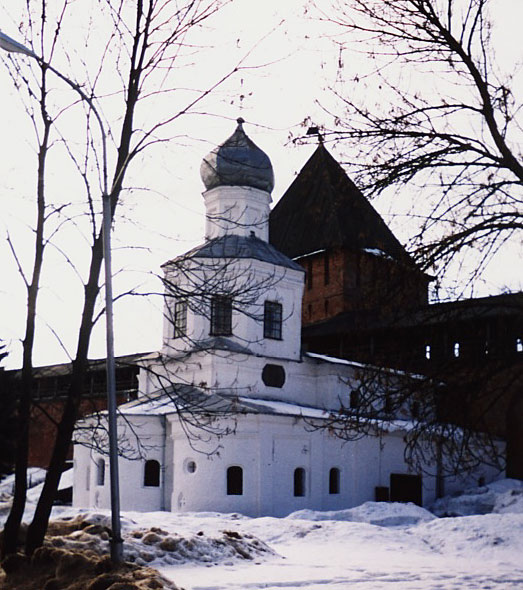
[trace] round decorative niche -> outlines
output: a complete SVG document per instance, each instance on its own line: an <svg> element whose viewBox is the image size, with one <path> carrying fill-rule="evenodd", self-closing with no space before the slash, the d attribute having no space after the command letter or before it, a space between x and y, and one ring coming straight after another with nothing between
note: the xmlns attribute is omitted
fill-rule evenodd
<svg viewBox="0 0 523 590"><path fill-rule="evenodd" d="M191 459L186 459L184 462L184 469L186 473L193 474L197 469L197 465L195 461Z"/></svg>
<svg viewBox="0 0 523 590"><path fill-rule="evenodd" d="M282 388L285 382L286 378L285 370L283 366L274 364L266 364L262 371L262 380L265 385L271 387Z"/></svg>

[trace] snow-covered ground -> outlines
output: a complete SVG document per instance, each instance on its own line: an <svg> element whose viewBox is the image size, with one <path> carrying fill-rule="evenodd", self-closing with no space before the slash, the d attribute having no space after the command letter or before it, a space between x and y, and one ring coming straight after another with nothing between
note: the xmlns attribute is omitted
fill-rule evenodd
<svg viewBox="0 0 523 590"><path fill-rule="evenodd" d="M196 513L188 514L127 512L122 515L126 554L129 559L156 567L168 578L187 590L293 589L408 590L504 590L523 587L523 482L504 480L492 485L474 489L458 497L447 498L438 502L434 509L437 514L453 516L440 517L411 504L377 503L369 502L353 509L334 512L299 511L284 518L249 518L236 514ZM110 523L107 514L82 511L83 518L95 526L73 532L65 541L73 546L88 542L106 550L107 534L99 536L101 525ZM56 507L54 518L71 520L80 511L65 507Z"/></svg>

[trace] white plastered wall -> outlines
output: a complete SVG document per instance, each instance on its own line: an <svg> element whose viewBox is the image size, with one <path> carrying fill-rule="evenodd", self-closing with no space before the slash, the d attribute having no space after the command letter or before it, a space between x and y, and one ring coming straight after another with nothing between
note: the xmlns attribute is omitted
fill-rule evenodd
<svg viewBox="0 0 523 590"><path fill-rule="evenodd" d="M299 359L301 344L301 313L304 275L301 271L252 259L195 259L184 262L183 272L173 266L166 266L166 284L177 286L176 292L188 295L187 326L187 336L175 338L172 321L175 297L166 296L164 310L163 344L162 351L164 355L175 356L193 348L195 344L209 339L211 335L209 299L214 287L219 284L223 292L237 293L233 304L232 335L226 337L256 354L295 359ZM273 301L282 304L282 340L263 338L263 313L265 301ZM207 298L198 297L197 293L207 293Z"/></svg>

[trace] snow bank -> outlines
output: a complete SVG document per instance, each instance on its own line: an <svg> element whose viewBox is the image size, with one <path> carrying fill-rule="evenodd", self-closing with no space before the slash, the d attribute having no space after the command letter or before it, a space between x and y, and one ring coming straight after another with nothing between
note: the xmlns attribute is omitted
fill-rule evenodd
<svg viewBox="0 0 523 590"><path fill-rule="evenodd" d="M469 489L457 494L438 499L431 508L432 512L438 516L465 516L494 513L523 513L523 481L511 479L503 479L484 486Z"/></svg>
<svg viewBox="0 0 523 590"><path fill-rule="evenodd" d="M44 481L46 474L46 470L42 468L30 467L28 470L28 488L33 488ZM14 487L15 478L14 473L3 478L0 482L0 497L11 497Z"/></svg>
<svg viewBox="0 0 523 590"><path fill-rule="evenodd" d="M416 529L411 531L429 545L431 549L440 553L457 557L469 557L474 554L475 559L490 560L496 560L497 556L520 546L523 538L523 515L505 514L488 514L463 517L453 517L434 520L428 523L420 524Z"/></svg>
<svg viewBox="0 0 523 590"><path fill-rule="evenodd" d="M355 508L336 511L326 511L322 512L309 510L302 510L294 512L287 517L289 519L299 519L315 521L327 521L325 520L360 522L386 527L393 526L408 526L433 520L435 517L432 513L425 509L412 503L399 503L367 502Z"/></svg>

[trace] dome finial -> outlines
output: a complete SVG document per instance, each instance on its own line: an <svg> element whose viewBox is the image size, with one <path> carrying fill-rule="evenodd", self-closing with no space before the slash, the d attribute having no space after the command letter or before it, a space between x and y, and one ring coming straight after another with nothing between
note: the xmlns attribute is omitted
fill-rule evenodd
<svg viewBox="0 0 523 590"><path fill-rule="evenodd" d="M220 186L244 186L259 189L270 193L274 187L274 176L272 166L269 158L246 134L242 126L245 120L241 117L237 117L238 125L234 133L223 143L212 150L203 160L200 171L202 179L207 190Z"/></svg>

